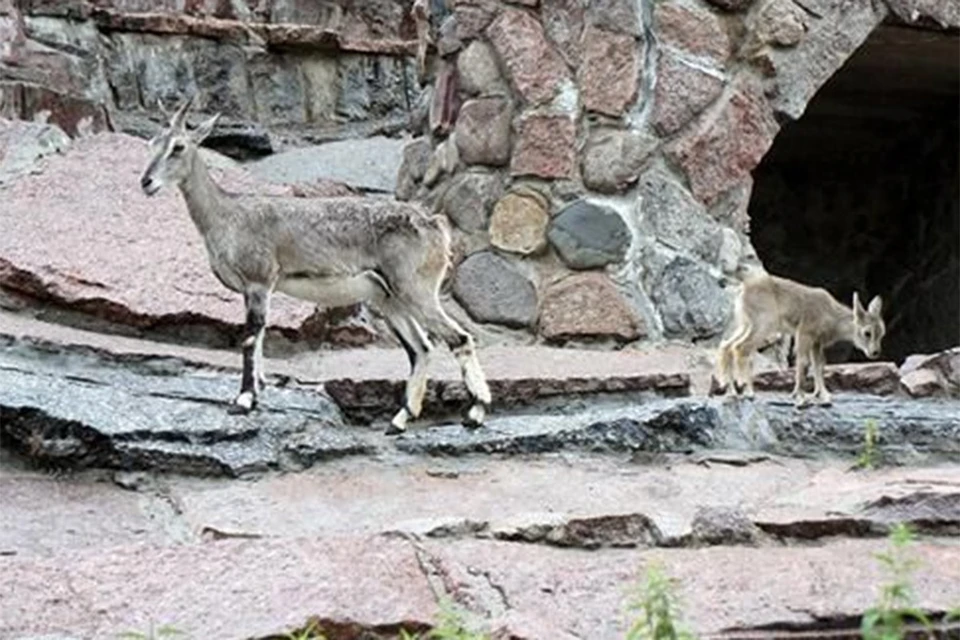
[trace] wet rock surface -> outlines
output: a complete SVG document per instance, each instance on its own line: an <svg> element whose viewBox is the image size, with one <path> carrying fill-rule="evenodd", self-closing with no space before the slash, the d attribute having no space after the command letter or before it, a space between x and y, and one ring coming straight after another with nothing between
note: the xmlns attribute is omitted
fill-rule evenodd
<svg viewBox="0 0 960 640"><path fill-rule="evenodd" d="M873 555L885 548L884 536L896 522L908 522L925 536L913 549L921 562L915 586L919 604L935 614L953 606L960 578L956 539L960 532L960 427L956 401L837 392L835 406L797 411L784 394L763 394L754 402L690 397L689 366L641 358L642 369L625 352L609 353L602 367L588 352L552 350L484 352L496 401L487 427L470 431L444 420L464 399L451 358L430 387L427 420L396 439L352 422L361 400L377 422L396 409L404 367L400 353L395 370L383 365L384 354L349 361L343 351L323 355L327 396L316 388L316 374L299 362L268 362L271 378L260 409L250 416L231 416L224 411L237 383L237 373L214 365L234 359L193 349L189 361L144 344L140 352L114 337L112 350L5 336L0 343L0 489L7 525L0 529L0 635L20 640L67 631L69 637L106 637L161 621L196 637L275 637L317 619L331 638L394 638L400 625L423 631L436 621L437 598L450 598L486 629L518 638L623 638L629 585L641 581L643 568L656 560L677 580L691 627L703 635L789 624L792 628L841 629L874 601L870 587L883 580ZM867 421L875 421L883 460L904 465L852 471Z"/></svg>
<svg viewBox="0 0 960 640"><path fill-rule="evenodd" d="M587 380L574 377L551 380L491 379L495 397L494 416L486 427L472 431L443 420L453 420L467 398L461 383L438 380L428 385L427 418L442 425L421 427L394 439L352 424L349 419L378 423L395 411L402 397L401 380L327 379L326 394L278 379L265 390L259 410L248 416L233 416L226 411L237 387L236 375L197 367L173 358L111 357L99 352L5 338L0 349L0 411L5 446L50 467L152 469L202 475L237 475L274 469L297 469L326 459L365 454L400 452L419 455L524 454L563 451L672 453L714 448L752 449L789 454L811 452L854 457L862 445L866 423L875 422L880 443L888 460L907 462L918 456L948 457L960 454L960 426L954 401L910 401L892 397L840 395L834 407L797 410L785 397L735 402L697 398L663 398L688 393L688 379L681 375L653 375Z"/></svg>

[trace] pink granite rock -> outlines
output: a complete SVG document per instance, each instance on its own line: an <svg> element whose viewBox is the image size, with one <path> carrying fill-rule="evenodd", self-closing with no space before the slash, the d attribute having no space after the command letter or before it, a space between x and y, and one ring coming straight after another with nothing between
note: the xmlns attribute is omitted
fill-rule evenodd
<svg viewBox="0 0 960 640"><path fill-rule="evenodd" d="M640 69L639 46L635 38L626 34L609 32L589 25L584 32L583 41L584 48L579 81L583 102L586 109L608 115L617 116L621 115L636 97Z"/></svg>
<svg viewBox="0 0 960 640"><path fill-rule="evenodd" d="M541 306L540 332L546 340L555 341L578 339L612 338L619 341L631 341L647 334L643 320L622 296L607 277L600 273L584 273L571 276L549 287L543 294Z"/></svg>
<svg viewBox="0 0 960 640"><path fill-rule="evenodd" d="M710 117L704 117L680 139L667 149L668 156L684 170L696 197L710 206L724 193L743 181L758 164L771 145L779 127L758 82L742 78L725 97L715 112L711 110Z"/></svg>
<svg viewBox="0 0 960 640"><path fill-rule="evenodd" d="M532 104L540 104L551 100L558 92L563 82L569 78L568 71L556 49L547 39L542 26L533 16L525 11L507 8L487 29L487 34L499 56L516 91L525 102Z"/></svg>
<svg viewBox="0 0 960 640"><path fill-rule="evenodd" d="M528 116L520 122L518 139L512 156L510 168L513 175L533 175L545 178L565 178L572 177L576 168L576 153L575 149L576 125L572 120L564 116Z"/></svg>
<svg viewBox="0 0 960 640"><path fill-rule="evenodd" d="M724 80L716 73L706 71L666 52L662 52L657 63L657 82L655 92L653 115L653 125L659 135L669 135L679 130L692 120L719 96L724 86Z"/></svg>
<svg viewBox="0 0 960 640"><path fill-rule="evenodd" d="M660 1L654 5L654 18L659 40L664 44L694 55L709 58L721 66L731 54L731 43L729 34L725 29L720 17L715 13L694 5L686 5L678 2Z"/></svg>

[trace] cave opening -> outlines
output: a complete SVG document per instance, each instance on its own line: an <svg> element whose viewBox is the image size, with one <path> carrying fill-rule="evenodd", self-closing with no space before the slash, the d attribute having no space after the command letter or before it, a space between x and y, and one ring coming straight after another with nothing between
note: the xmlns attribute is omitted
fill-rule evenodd
<svg viewBox="0 0 960 640"><path fill-rule="evenodd" d="M912 353L930 353L960 344L960 84L960 35L885 24L878 28L816 95L801 118L786 124L754 174L755 183L749 209L752 242L769 272L826 289L849 306L855 289L865 304L873 295L882 295L887 329L882 358L899 362ZM863 355L848 345L835 349L831 359L861 360Z"/></svg>

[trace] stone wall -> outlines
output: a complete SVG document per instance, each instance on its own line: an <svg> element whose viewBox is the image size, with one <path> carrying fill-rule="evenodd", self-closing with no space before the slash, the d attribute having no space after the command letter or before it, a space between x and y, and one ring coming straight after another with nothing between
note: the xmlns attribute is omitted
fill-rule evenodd
<svg viewBox="0 0 960 640"><path fill-rule="evenodd" d="M197 93L198 119L205 113L222 112L224 118L210 144L238 157L262 155L291 144L400 131L406 128L419 93L413 65L409 1L378 0L374 2L285 0L165 0L157 2L141 0L0 0L0 115L29 119L42 110L73 135L80 121L90 122L94 130L111 128L141 135L151 134L161 117L158 100L171 107L189 93Z"/></svg>
<svg viewBox="0 0 960 640"><path fill-rule="evenodd" d="M163 118L157 101L171 105L187 93L197 93L196 120L218 110L225 115L209 144L240 159L326 139L416 130L421 136L406 148L396 196L421 200L450 217L456 233L456 265L449 290L456 313L479 329L484 342L590 343L609 346L660 340L715 341L726 325L730 307L730 275L741 262L755 259L748 208L753 188L753 173L785 122L800 118L814 94L885 19L935 29L960 27L960 4L887 0L429 0L431 37L425 84L419 84L411 0L0 0L0 116L30 118L43 112L72 135L88 129L113 129L148 136Z"/></svg>
<svg viewBox="0 0 960 640"><path fill-rule="evenodd" d="M730 307L729 276L743 260L755 260L747 208L753 185L752 173L785 122L800 117L812 96L881 22L906 20L939 28L960 26L960 16L950 3L911 4L865 0L796 3L791 0L461 0L431 15L434 44L430 61L430 117L423 137L409 144L399 180L398 197L423 200L450 217L456 227L459 249L452 294L473 321L487 327L512 327L530 338L554 343L601 341L608 344L660 339L713 340L725 329Z"/></svg>

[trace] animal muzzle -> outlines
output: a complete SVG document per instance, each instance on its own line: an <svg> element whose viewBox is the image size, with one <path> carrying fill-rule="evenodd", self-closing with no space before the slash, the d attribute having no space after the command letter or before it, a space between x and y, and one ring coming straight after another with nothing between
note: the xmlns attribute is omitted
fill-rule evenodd
<svg viewBox="0 0 960 640"><path fill-rule="evenodd" d="M145 174L140 180L140 184L143 191L147 196L153 196L160 190L161 184L153 179L151 176Z"/></svg>

